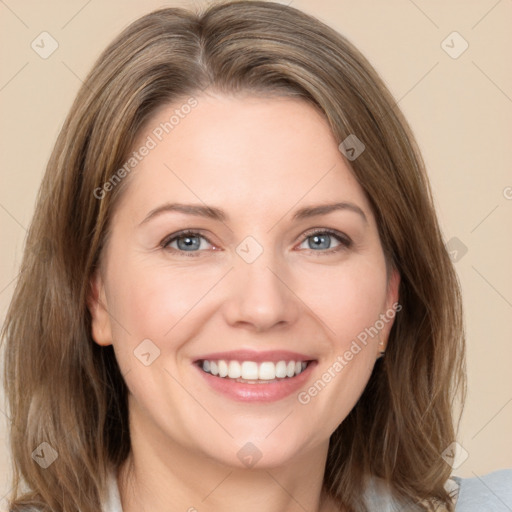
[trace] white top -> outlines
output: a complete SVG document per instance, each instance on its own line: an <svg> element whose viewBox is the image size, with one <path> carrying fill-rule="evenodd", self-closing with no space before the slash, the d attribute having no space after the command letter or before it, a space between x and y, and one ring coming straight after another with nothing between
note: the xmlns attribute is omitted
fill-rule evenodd
<svg viewBox="0 0 512 512"><path fill-rule="evenodd" d="M493 472L487 475L464 479L453 475L444 486L450 491L457 493L456 512L512 512L512 507L512 468ZM374 479L365 495L368 507L373 511L384 512L397 512L403 509L403 504L397 503L386 490L385 485L378 479ZM108 500L103 507L102 512L123 512L116 478L113 472L109 478L108 488L109 492Z"/></svg>

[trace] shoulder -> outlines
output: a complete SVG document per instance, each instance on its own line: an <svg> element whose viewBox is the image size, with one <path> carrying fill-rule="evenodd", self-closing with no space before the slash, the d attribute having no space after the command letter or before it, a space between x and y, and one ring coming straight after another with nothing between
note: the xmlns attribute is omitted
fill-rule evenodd
<svg viewBox="0 0 512 512"><path fill-rule="evenodd" d="M365 489L363 493L363 500L367 510L383 512L403 512L406 510L409 512L418 512L425 509L417 504L403 501L394 496L390 486L385 480L373 475L368 475L365 484Z"/></svg>
<svg viewBox="0 0 512 512"><path fill-rule="evenodd" d="M455 502L455 512L512 512L512 469L505 469L484 475L471 478L464 478L453 476L446 482L445 487ZM381 479L373 476L369 478L364 495L366 507L370 510L379 510L379 512L396 512L406 510L425 510L421 508L417 508L413 505L400 502L394 498L388 485Z"/></svg>
<svg viewBox="0 0 512 512"><path fill-rule="evenodd" d="M106 500L102 507L102 512L122 512L122 508L116 472L112 470L108 475L107 488L107 495Z"/></svg>
<svg viewBox="0 0 512 512"><path fill-rule="evenodd" d="M107 481L107 492L103 499L101 512L123 512L121 502L119 490L115 471L111 470L108 474ZM18 512L42 512L43 508L32 506L26 506L22 508L17 508ZM10 509L9 512L13 512Z"/></svg>
<svg viewBox="0 0 512 512"><path fill-rule="evenodd" d="M483 510L488 510L494 512L510 512L512 509L512 468L497 471L481 476L476 476L472 478L463 478L455 476L450 477L457 483L459 489L455 508L456 512L479 512Z"/></svg>

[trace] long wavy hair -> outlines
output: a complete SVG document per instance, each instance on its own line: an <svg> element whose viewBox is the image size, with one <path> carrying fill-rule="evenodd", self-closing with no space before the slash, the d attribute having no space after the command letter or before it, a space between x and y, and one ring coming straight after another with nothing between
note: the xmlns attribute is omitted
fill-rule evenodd
<svg viewBox="0 0 512 512"><path fill-rule="evenodd" d="M123 166L142 127L159 108L208 89L225 94L248 93L299 98L319 108L340 143L354 133L367 147L357 159L347 162L371 204L387 263L401 274L399 293L402 310L395 319L384 358L379 360L359 401L331 437L324 478L324 488L346 511L367 511L362 495L366 476L382 478L395 497L426 511L439 505L454 510L444 484L452 471L441 455L454 440L465 395L464 330L459 282L443 241L423 161L412 133L390 92L367 60L349 41L319 20L287 5L260 1L220 2L195 12L179 8L161 8L133 22L103 51L80 89L58 137L43 178L27 239L20 274L1 335L5 352L4 383L10 420L10 443L13 465L13 488L8 506L14 512L28 505L53 512L97 512L105 496L108 473L121 465L130 452L126 387L111 346L102 347L93 342L87 301L92 277L105 245L113 212L128 180L124 180L107 194L95 193ZM45 448L48 457L59 457L45 469L36 462Z"/></svg>

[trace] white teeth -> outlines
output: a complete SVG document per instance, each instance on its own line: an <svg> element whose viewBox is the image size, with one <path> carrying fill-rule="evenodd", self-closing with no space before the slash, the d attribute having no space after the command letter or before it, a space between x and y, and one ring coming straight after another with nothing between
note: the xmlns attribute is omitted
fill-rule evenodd
<svg viewBox="0 0 512 512"><path fill-rule="evenodd" d="M265 362L257 363L253 361L245 361L241 362L234 360L230 361L222 360L215 361L211 360L204 360L202 363L202 369L206 372L219 377L235 379L243 379L249 381L255 381L259 380L266 381L270 381L276 379L290 378L300 374L306 369L308 363L304 361L286 361L282 360L276 363L272 362Z"/></svg>
<svg viewBox="0 0 512 512"><path fill-rule="evenodd" d="M243 379L250 380L257 380L258 378L258 364L254 362L250 361L244 361L241 366L241 376Z"/></svg>
<svg viewBox="0 0 512 512"><path fill-rule="evenodd" d="M285 361L279 361L276 365L276 370L275 375L276 373L276 378L285 378L287 375L287 370L286 372L287 367Z"/></svg>
<svg viewBox="0 0 512 512"><path fill-rule="evenodd" d="M219 376L221 377L225 377L227 376L229 372L227 363L223 360L219 360L218 363Z"/></svg>
<svg viewBox="0 0 512 512"><path fill-rule="evenodd" d="M241 376L241 366L239 362L237 361L230 361L228 367L228 374L229 378L234 379L240 378Z"/></svg>
<svg viewBox="0 0 512 512"><path fill-rule="evenodd" d="M277 366L272 362L262 362L259 367L258 376L260 380L271 380L275 379L276 375L276 370L275 366Z"/></svg>

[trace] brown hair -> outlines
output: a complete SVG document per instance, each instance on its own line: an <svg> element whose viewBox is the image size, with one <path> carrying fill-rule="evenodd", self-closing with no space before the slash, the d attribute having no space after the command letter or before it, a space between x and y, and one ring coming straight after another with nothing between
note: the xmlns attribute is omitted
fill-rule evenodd
<svg viewBox="0 0 512 512"><path fill-rule="evenodd" d="M442 239L424 166L412 133L389 92L366 59L346 39L320 21L294 8L271 2L237 1L214 4L198 14L179 8L164 8L140 18L123 31L104 51L83 84L58 137L41 186L22 262L22 269L4 325L5 361L4 382L12 425L10 435L14 473L10 509L17 512L25 505L39 506L42 510L97 512L104 497L108 472L126 460L130 449L126 387L111 346L101 347L92 341L88 307L89 283L107 239L110 219L126 180L99 199L95 193L123 165L142 126L162 106L199 93L206 88L225 94L247 93L292 96L311 103L322 111L339 143L353 133L367 146L365 151L349 165L372 205L387 263L401 273L400 302L403 306L391 330L385 357L377 362L363 396L331 437L324 481L325 490L349 511L366 511L362 496L365 474L383 478L395 496L426 511L439 503L453 510L444 484L452 470L440 455L454 439L453 400L464 397L464 334L459 284ZM58 459L45 470L30 455L45 441L58 452ZM20 492L21 477L29 488Z"/></svg>

